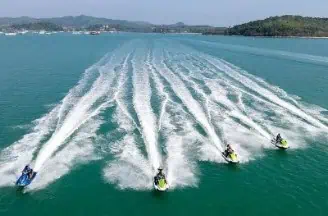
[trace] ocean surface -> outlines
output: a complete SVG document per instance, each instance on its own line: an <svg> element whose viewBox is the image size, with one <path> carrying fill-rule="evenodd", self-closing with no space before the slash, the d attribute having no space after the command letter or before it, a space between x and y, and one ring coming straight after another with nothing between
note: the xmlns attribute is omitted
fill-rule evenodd
<svg viewBox="0 0 328 216"><path fill-rule="evenodd" d="M119 33L96 36L63 34L51 35L29 35L10 37L0 36L0 216L30 215L36 216L81 215L196 215L236 215L241 216L270 215L327 215L328 209L328 39L291 39L199 36L201 35L172 35ZM30 164L38 173L33 183L23 190L15 188L15 182L26 164ZM170 186L169 191L162 193L154 191L152 181L158 167L163 167ZM238 165L227 164L221 154L227 143L231 143L241 161ZM270 141L278 132L289 141L290 149L283 151L274 147Z"/></svg>

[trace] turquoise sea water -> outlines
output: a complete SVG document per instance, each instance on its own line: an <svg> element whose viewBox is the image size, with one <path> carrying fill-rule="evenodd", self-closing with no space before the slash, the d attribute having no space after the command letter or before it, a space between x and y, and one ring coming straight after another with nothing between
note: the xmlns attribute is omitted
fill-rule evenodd
<svg viewBox="0 0 328 216"><path fill-rule="evenodd" d="M122 34L93 36L61 34L48 36L31 35L11 37L0 36L0 215L167 215L326 215L328 208L327 142L328 138L328 40L248 38L240 37L208 37L195 35ZM22 191L13 186L25 164L31 164L38 172L37 177L29 187ZM163 167L171 188L167 193L154 192L151 181L159 166ZM236 149L241 162L236 166L226 163L220 154L227 142ZM273 147L269 140L279 132L288 140L291 148L287 151L281 151Z"/></svg>

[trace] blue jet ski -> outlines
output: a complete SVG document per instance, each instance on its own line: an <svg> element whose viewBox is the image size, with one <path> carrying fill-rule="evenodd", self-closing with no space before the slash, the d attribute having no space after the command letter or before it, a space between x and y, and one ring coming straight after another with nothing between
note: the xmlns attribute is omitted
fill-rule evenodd
<svg viewBox="0 0 328 216"><path fill-rule="evenodd" d="M30 168L29 165L26 165L22 172L22 174L18 180L16 181L16 185L20 187L24 187L29 185L34 179L37 173L38 172L32 171L34 170Z"/></svg>

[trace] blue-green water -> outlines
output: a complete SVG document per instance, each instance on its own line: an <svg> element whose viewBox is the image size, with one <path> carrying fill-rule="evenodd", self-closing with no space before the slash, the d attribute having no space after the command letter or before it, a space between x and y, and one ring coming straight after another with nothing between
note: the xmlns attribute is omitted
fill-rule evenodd
<svg viewBox="0 0 328 216"><path fill-rule="evenodd" d="M151 214L166 215L324 215L328 210L327 137L328 125L328 40L247 38L237 37L208 37L193 35L114 34L95 36L59 34L50 36L34 36L0 37L0 215L146 215ZM38 171L37 177L29 187L22 191L13 186L24 166L29 163ZM170 185L169 191L164 193L154 192L152 185L152 179L158 166L163 167ZM236 166L227 165L220 153L228 142L233 145L241 162ZM279 132L289 141L290 150L280 151L273 146L269 140Z"/></svg>

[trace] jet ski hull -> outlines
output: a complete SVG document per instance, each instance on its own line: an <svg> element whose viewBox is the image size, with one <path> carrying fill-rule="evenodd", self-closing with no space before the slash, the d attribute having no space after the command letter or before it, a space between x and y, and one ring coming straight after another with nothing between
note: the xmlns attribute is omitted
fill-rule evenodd
<svg viewBox="0 0 328 216"><path fill-rule="evenodd" d="M34 172L33 171L32 178L30 178L29 179L28 174L22 174L18 180L16 182L16 186L23 187L25 187L29 185L33 181L36 176L36 174L38 173Z"/></svg>
<svg viewBox="0 0 328 216"><path fill-rule="evenodd" d="M279 145L280 144L275 144L276 147L280 149L285 150L289 148L289 146Z"/></svg>
<svg viewBox="0 0 328 216"><path fill-rule="evenodd" d="M234 164L238 164L239 163L239 159L238 158L236 153L235 156L235 157L226 156L228 157L226 157L223 151L222 154L222 155L225 160L229 163Z"/></svg>
<svg viewBox="0 0 328 216"><path fill-rule="evenodd" d="M279 143L278 141L278 144L274 138L272 141L271 141L274 146L280 149L285 150L289 148L289 146L286 140L283 140L283 143Z"/></svg>
<svg viewBox="0 0 328 216"><path fill-rule="evenodd" d="M155 184L155 181L153 185L154 185L155 190L163 192L168 190L169 187L167 183L165 186L166 187L159 187L159 186Z"/></svg>

